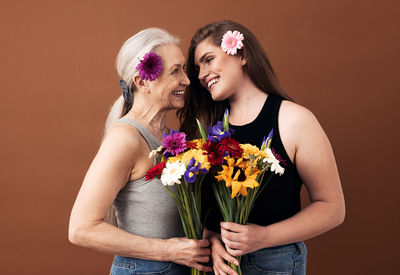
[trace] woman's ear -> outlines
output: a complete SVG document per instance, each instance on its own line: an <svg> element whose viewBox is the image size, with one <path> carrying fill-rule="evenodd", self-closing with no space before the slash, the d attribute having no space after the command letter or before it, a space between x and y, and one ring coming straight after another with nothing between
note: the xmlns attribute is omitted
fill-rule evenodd
<svg viewBox="0 0 400 275"><path fill-rule="evenodd" d="M148 82L140 78L139 75L135 75L133 78L133 82L137 88L139 91L139 89L144 90L148 90L149 86L148 88Z"/></svg>
<svg viewBox="0 0 400 275"><path fill-rule="evenodd" d="M247 62L247 61L242 55L241 57L241 65L244 66Z"/></svg>

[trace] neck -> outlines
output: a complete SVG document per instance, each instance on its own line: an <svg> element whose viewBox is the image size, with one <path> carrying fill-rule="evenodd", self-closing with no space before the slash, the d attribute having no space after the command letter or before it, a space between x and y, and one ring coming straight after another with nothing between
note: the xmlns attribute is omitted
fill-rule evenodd
<svg viewBox="0 0 400 275"><path fill-rule="evenodd" d="M259 89L255 85L247 75L246 75L244 80L238 88L236 93L229 98L230 110L230 115L229 119L232 124L237 125L241 125L246 124L254 120L257 116L261 110L268 95L264 92Z"/></svg>
<svg viewBox="0 0 400 275"><path fill-rule="evenodd" d="M164 109L156 102L152 102L150 98L145 98L138 93L134 95L133 105L131 109L126 116L140 123L144 126L149 128L149 130L157 131L158 130L162 132L166 130L165 120L168 110Z"/></svg>

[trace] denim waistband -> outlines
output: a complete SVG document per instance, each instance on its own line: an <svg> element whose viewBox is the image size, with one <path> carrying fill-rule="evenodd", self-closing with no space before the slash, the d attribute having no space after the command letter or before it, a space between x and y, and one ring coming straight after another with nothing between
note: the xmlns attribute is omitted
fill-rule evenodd
<svg viewBox="0 0 400 275"><path fill-rule="evenodd" d="M137 258L125 257L124 257L116 255L114 257L113 266L120 268L128 269L137 272L151 272L160 273L169 271L174 265L174 263L166 261L162 261L146 260Z"/></svg>
<svg viewBox="0 0 400 275"><path fill-rule="evenodd" d="M287 252L296 252L300 255L306 253L306 247L303 241L301 241L295 243L277 246L273 247L265 248L249 253L249 255L257 253L258 254L275 254Z"/></svg>
<svg viewBox="0 0 400 275"><path fill-rule="evenodd" d="M261 249L243 256L241 263L243 274L282 274L305 275L307 258L307 249L303 241L300 242Z"/></svg>

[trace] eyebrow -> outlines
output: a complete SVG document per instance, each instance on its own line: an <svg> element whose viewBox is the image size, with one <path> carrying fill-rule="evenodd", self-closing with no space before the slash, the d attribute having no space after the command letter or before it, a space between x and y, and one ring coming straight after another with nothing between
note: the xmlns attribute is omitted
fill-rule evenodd
<svg viewBox="0 0 400 275"><path fill-rule="evenodd" d="M181 67L181 64L175 64L171 66L170 66L169 70L170 70L175 66Z"/></svg>
<svg viewBox="0 0 400 275"><path fill-rule="evenodd" d="M211 53L213 52L206 52L206 53L202 55L203 56L199 59L199 63L203 63L204 59L207 54Z"/></svg>

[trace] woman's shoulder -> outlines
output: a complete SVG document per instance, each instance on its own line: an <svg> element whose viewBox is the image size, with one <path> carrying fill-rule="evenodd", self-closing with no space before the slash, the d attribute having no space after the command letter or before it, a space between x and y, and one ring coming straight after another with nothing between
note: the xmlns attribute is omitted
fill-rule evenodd
<svg viewBox="0 0 400 275"><path fill-rule="evenodd" d="M283 137L287 139L289 143L294 145L297 148L304 147L305 144L310 144L313 146L315 146L327 138L325 132L321 126L315 115L308 109L296 103L287 100L283 100L282 103L279 115L279 123L280 131Z"/></svg>
<svg viewBox="0 0 400 275"><path fill-rule="evenodd" d="M118 122L111 126L105 135L103 142L108 145L115 147L123 147L129 151L141 149L143 145L142 142L142 137L139 131L134 127L128 124Z"/></svg>
<svg viewBox="0 0 400 275"><path fill-rule="evenodd" d="M307 108L301 105L291 101L287 100L283 100L280 109L279 114L280 120L291 125L296 125L304 127L306 125L313 124L318 122L314 114Z"/></svg>

